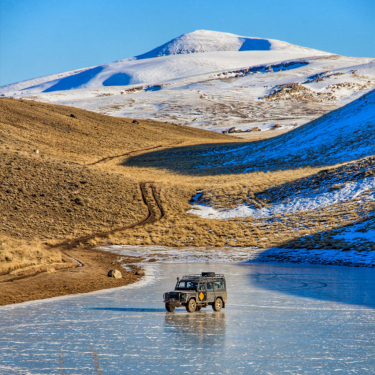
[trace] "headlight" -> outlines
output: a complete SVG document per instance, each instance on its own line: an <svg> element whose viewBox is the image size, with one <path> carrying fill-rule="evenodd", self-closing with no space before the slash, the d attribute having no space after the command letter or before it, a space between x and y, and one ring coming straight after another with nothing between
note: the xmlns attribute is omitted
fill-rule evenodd
<svg viewBox="0 0 375 375"><path fill-rule="evenodd" d="M185 299L186 297L186 293L181 293L180 295L181 299Z"/></svg>

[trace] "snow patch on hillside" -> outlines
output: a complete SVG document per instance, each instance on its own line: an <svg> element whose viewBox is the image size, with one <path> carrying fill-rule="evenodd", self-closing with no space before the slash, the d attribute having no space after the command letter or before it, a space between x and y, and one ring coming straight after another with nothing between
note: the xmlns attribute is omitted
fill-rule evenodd
<svg viewBox="0 0 375 375"><path fill-rule="evenodd" d="M358 181L346 183L341 189L334 191L328 191L327 187L325 192L317 194L311 192L302 197L292 199L288 202L273 205L269 207L257 208L252 208L246 205L241 205L233 209L223 210L218 210L208 206L198 204L193 206L195 208L186 212L195 214L203 218L210 219L228 219L242 217L264 218L274 216L275 214L284 215L295 213L299 211L316 210L359 197L366 192L371 191L371 194L361 198L363 201L368 200L375 200L375 178L370 177Z"/></svg>
<svg viewBox="0 0 375 375"><path fill-rule="evenodd" d="M368 223L367 224L367 221L361 223L355 224L344 229L339 233L334 236L335 239L342 239L347 241L364 240L368 241L375 242L375 228L367 228Z"/></svg>

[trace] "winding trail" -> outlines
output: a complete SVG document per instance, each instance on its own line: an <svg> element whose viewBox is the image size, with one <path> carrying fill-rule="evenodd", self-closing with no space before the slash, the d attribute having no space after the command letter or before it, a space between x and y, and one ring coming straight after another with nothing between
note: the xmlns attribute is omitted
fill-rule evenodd
<svg viewBox="0 0 375 375"><path fill-rule="evenodd" d="M65 267L62 269L56 269L56 271L64 271L76 267L83 267L85 266L84 262L78 259L74 258L69 254L66 251L71 249L83 242L85 242L96 237L102 238L114 233L119 232L139 226L143 226L148 224L152 224L158 221L165 216L165 212L160 201L159 193L152 182L139 182L139 187L144 205L147 207L147 212L138 222L121 227L106 231L99 232L69 240L50 246L50 248L58 248L67 257L74 261L76 263L70 267ZM6 277L4 280L0 280L0 283L15 281L35 276L46 271L46 270L35 269L35 272L26 275L10 277Z"/></svg>
<svg viewBox="0 0 375 375"><path fill-rule="evenodd" d="M139 226L143 226L148 224L152 224L159 220L165 216L165 212L163 208L159 198L159 194L156 188L152 182L140 182L139 186L142 198L144 204L147 208L147 211L143 218L137 222L132 224L106 231L94 233L89 235L83 236L70 240L65 241L52 246L54 248L58 247L62 247L66 249L70 249L75 246L82 242L85 242L96 237L102 238L115 233L119 232Z"/></svg>
<svg viewBox="0 0 375 375"><path fill-rule="evenodd" d="M90 166L94 165L111 160L129 155L136 153L153 150L156 149L166 147L168 146L162 145L156 145L158 146L148 147L150 148L139 149L131 151L126 152L122 154L111 156L105 157L96 161L91 163L87 163L86 166Z"/></svg>

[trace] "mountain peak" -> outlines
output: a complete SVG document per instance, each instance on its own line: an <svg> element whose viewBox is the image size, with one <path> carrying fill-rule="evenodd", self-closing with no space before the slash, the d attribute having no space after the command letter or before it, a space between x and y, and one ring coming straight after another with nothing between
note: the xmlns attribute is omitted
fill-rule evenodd
<svg viewBox="0 0 375 375"><path fill-rule="evenodd" d="M135 57L138 59L152 58L162 56L183 54L224 51L263 51L284 48L291 45L290 44L270 39L266 39L240 36L228 33L205 30L198 30L184 34L146 53Z"/></svg>

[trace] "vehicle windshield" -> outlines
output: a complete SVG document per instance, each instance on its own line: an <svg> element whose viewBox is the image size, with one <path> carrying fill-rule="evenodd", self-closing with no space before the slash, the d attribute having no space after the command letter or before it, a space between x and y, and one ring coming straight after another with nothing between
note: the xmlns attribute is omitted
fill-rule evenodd
<svg viewBox="0 0 375 375"><path fill-rule="evenodd" d="M175 290L196 290L197 286L197 282L192 281L182 280L177 283Z"/></svg>

